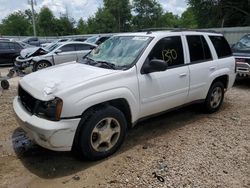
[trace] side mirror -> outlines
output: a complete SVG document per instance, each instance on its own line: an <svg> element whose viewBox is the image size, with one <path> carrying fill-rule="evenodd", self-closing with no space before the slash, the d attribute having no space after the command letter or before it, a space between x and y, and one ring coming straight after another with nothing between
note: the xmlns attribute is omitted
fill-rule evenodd
<svg viewBox="0 0 250 188"><path fill-rule="evenodd" d="M151 61L147 60L144 64L142 68L142 69L141 73L144 74L152 73L153 72L157 72L164 71L166 70L168 66L167 62L163 61L165 60L157 59L152 59Z"/></svg>
<svg viewBox="0 0 250 188"><path fill-rule="evenodd" d="M61 53L63 51L59 49L58 48L55 52L55 54Z"/></svg>

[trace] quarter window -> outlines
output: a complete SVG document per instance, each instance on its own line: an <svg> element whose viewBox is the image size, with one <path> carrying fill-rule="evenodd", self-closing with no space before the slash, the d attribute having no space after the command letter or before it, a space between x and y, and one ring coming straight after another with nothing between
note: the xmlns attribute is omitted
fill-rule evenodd
<svg viewBox="0 0 250 188"><path fill-rule="evenodd" d="M153 49L149 55L149 60L155 59L159 59L163 60L167 62L169 67L172 67L184 64L184 60L183 49L181 38L180 36L175 36L171 37L167 37L162 39L155 45Z"/></svg>
<svg viewBox="0 0 250 188"><path fill-rule="evenodd" d="M193 62L199 62L208 60L212 59L211 53L208 45L204 37L205 36L197 35L190 35L186 36L188 44L190 56L190 61Z"/></svg>
<svg viewBox="0 0 250 188"><path fill-rule="evenodd" d="M209 37L213 44L217 54L218 58L222 58L224 57L231 56L232 54L231 48L230 47L228 43L224 37L222 36L209 36Z"/></svg>

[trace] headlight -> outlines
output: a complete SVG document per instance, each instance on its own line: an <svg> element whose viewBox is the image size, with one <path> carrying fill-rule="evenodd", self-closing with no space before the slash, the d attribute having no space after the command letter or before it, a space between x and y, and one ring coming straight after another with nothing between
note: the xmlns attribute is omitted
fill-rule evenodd
<svg viewBox="0 0 250 188"><path fill-rule="evenodd" d="M61 116L61 113L63 105L63 101L59 98L55 98L54 100L48 101L40 101L40 103L36 111L36 114L39 116L41 116L47 119L55 121L59 121Z"/></svg>

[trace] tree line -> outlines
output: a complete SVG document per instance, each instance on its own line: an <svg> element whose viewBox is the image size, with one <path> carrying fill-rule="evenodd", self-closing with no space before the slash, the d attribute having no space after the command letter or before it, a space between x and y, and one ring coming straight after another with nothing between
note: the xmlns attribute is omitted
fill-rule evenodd
<svg viewBox="0 0 250 188"><path fill-rule="evenodd" d="M205 28L214 27L237 26L245 26L250 25L250 6L248 0L241 0L237 1L231 0L187 0L188 8L183 12L181 16L176 15L171 12L164 11L162 5L156 0L133 0L132 5L129 0L103 0L103 7L98 9L94 15L85 20L81 18L77 21L66 14L61 14L59 18L55 17L52 11L47 7L41 8L40 12L35 13L35 19L38 36L58 36L80 34L101 33L120 32L135 31L147 28L158 28L162 27L167 28ZM30 10L25 10L12 13L2 20L0 27L0 33L3 35L33 35L32 24L32 15Z"/></svg>

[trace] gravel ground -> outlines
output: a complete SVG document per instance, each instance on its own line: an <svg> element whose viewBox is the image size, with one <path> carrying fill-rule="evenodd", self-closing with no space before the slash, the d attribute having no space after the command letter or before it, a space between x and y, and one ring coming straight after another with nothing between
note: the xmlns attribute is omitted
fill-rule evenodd
<svg viewBox="0 0 250 188"><path fill-rule="evenodd" d="M9 90L0 90L0 187L32 187L36 188L43 187L111 187L174 187L230 187L235 188L250 187L250 80L242 80L237 82L234 88L226 93L224 104L219 112L209 115L200 113L200 106L192 106L182 109L139 123L134 129L130 130L123 146L116 154L104 160L96 162L80 161L73 157L70 152L53 152L39 147L27 138L17 124L12 107L12 101L16 93L18 77L10 80L11 86ZM164 182L159 181L159 176L163 177Z"/></svg>

